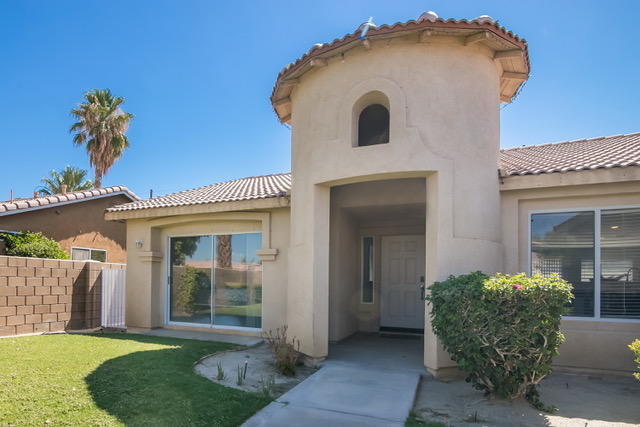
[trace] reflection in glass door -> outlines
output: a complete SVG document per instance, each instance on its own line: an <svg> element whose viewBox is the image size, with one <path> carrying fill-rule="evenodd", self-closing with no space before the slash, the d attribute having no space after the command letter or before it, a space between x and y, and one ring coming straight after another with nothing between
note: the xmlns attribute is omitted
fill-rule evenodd
<svg viewBox="0 0 640 427"><path fill-rule="evenodd" d="M212 287L212 236L194 236L190 237L171 238L170 251L171 263L169 276L170 296L170 310L169 317L170 321L201 324L210 324L212 317L211 297Z"/></svg>
<svg viewBox="0 0 640 427"><path fill-rule="evenodd" d="M189 237L175 237L170 240L171 253L169 285L170 293L170 307L169 320L175 322L255 328L261 328L262 300L262 263L256 252L262 245L260 233L247 233L243 234L212 235Z"/></svg>

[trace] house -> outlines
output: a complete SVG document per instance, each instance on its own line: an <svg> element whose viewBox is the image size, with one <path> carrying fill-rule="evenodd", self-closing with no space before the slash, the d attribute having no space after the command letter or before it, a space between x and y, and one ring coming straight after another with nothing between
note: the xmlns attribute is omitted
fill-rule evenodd
<svg viewBox="0 0 640 427"><path fill-rule="evenodd" d="M500 105L513 101L531 72L526 42L485 15L472 20L442 20L430 11L414 21L381 26L365 24L343 38L315 46L279 73L270 99L279 120L291 126L292 173L245 178L109 208L106 219L127 221L127 302L127 326L143 327L194 328L240 334L256 334L285 324L301 342L301 351L314 360L328 355L329 342L339 341L359 331L424 332L424 365L439 378L454 372L456 367L433 334L421 292L429 283L472 271L497 272L560 273L576 287L576 298L561 326L567 338L555 363L569 370L619 372L633 370L632 355L625 346L640 335L640 133L500 150Z"/></svg>
<svg viewBox="0 0 640 427"><path fill-rule="evenodd" d="M40 232L44 235L59 242L63 249L68 252L70 259L79 260L90 259L105 262L126 263L126 223L122 221L105 221L104 214L106 209L113 206L140 200L135 194L123 186L109 187L51 195L26 199L17 199L0 202L0 230L17 232L24 231Z"/></svg>

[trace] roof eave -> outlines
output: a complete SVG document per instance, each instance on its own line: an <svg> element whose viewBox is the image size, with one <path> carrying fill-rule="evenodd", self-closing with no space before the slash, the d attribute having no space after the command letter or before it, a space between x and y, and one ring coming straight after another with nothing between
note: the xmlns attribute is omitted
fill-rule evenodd
<svg viewBox="0 0 640 427"><path fill-rule="evenodd" d="M10 210L0 212L0 216L5 216L19 214L39 210L59 207L66 205L80 203L120 195L126 196L133 202L141 200L135 194L126 190L98 195L59 202L53 202L48 204Z"/></svg>
<svg viewBox="0 0 640 427"><path fill-rule="evenodd" d="M105 214L105 220L122 220L152 218L177 215L239 211L244 211L262 209L289 208L290 198L286 196L278 196L276 197L260 198L235 201L220 202L193 204L188 204L179 206L155 207L127 210L107 211Z"/></svg>
<svg viewBox="0 0 640 427"><path fill-rule="evenodd" d="M640 166L628 166L626 167L588 169L559 172L519 175L502 176L501 179L500 191L528 190L555 187L577 186L599 184L607 184L627 182L640 182Z"/></svg>
<svg viewBox="0 0 640 427"><path fill-rule="evenodd" d="M530 66L527 43L512 33L494 23L444 20L439 19L434 22L428 21L410 21L404 24L384 25L368 32L367 42L395 37L404 37L411 34L417 34L419 42L423 40L422 34L445 30L458 32L460 37L464 37L465 41L474 38L473 43L485 44L494 51L494 60L499 61L504 72L501 78L500 102L511 102L529 76ZM363 45L363 40L360 40L357 33L352 33L338 40L313 48L293 63L284 68L279 74L271 95L272 106L281 123L289 123L291 119L291 103L290 96L301 76L311 69L326 65L328 60L349 50Z"/></svg>

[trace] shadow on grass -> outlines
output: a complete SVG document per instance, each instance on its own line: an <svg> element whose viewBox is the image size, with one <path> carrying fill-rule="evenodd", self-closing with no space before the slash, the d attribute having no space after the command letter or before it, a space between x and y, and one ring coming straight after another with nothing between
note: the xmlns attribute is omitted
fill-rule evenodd
<svg viewBox="0 0 640 427"><path fill-rule="evenodd" d="M193 369L194 363L205 355L228 349L234 346L222 343L125 334L107 334L95 336L128 341L134 343L167 346L173 347L138 351L108 360L88 375L85 379L95 404L127 425L171 426L190 425L202 426L206 425L235 426L241 423L268 403L267 399L258 394L248 393L218 385L196 374Z"/></svg>

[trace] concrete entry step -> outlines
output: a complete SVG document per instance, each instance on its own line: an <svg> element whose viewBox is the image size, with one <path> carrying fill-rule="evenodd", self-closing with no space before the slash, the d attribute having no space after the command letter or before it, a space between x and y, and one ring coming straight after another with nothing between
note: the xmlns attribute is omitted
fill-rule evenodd
<svg viewBox="0 0 640 427"><path fill-rule="evenodd" d="M303 423L305 427L330 425L334 426L403 426L412 408L420 378L420 372L408 370L389 370L359 366L353 363L327 362L320 370L249 419L244 425L248 427L293 426Z"/></svg>

